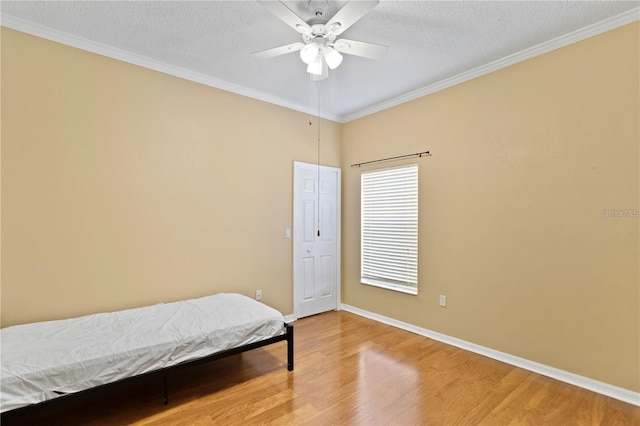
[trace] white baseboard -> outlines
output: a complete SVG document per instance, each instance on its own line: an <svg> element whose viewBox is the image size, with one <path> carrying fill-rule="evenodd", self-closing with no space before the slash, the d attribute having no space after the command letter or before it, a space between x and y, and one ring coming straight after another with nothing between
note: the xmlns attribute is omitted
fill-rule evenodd
<svg viewBox="0 0 640 426"><path fill-rule="evenodd" d="M296 321L296 319L292 313L291 315L287 315L283 317L285 322L290 323Z"/></svg>
<svg viewBox="0 0 640 426"><path fill-rule="evenodd" d="M402 329L475 353L515 366L576 386L635 405L640 407L640 393L618 387L545 365L472 343L387 317L357 308L343 303L340 307L346 311L389 325Z"/></svg>

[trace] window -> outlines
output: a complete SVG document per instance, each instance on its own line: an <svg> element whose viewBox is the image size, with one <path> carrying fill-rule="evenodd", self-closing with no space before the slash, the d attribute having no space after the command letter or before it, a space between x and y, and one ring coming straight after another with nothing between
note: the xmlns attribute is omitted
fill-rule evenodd
<svg viewBox="0 0 640 426"><path fill-rule="evenodd" d="M361 173L361 283L413 294L417 294L418 265L417 261L418 243L418 165L412 165Z"/></svg>

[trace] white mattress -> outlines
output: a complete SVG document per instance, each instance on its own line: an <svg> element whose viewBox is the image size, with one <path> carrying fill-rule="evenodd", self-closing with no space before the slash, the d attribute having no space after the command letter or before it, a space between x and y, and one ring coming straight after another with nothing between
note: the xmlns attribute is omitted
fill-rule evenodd
<svg viewBox="0 0 640 426"><path fill-rule="evenodd" d="M241 295L223 293L207 297L110 313L103 313L70 319L44 322L8 327L0 330L1 365L0 378L0 412L13 409L54 398L62 394L75 392L169 366L282 334L284 319L279 311Z"/></svg>

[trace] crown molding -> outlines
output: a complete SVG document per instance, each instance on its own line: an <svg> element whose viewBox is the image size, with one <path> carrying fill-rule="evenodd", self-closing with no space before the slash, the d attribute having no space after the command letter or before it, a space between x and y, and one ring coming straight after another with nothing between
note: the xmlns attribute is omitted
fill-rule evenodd
<svg viewBox="0 0 640 426"><path fill-rule="evenodd" d="M619 400L633 405L640 406L640 393L572 373L509 354L430 330L345 304L341 304L341 309L354 314L426 337L455 347L475 353L530 371Z"/></svg>
<svg viewBox="0 0 640 426"><path fill-rule="evenodd" d="M594 36L640 20L640 6L628 11L540 44L451 77L447 78L424 87L341 117L340 123L349 122L416 99L442 90L532 58L552 51Z"/></svg>
<svg viewBox="0 0 640 426"><path fill-rule="evenodd" d="M315 116L319 113L303 105L288 102L263 92L258 91L183 68L107 45L37 24L32 23L6 14L2 14L0 24L5 27L93 53L184 79L215 88L298 111ZM341 121L339 116L325 113L321 113L320 117L334 121Z"/></svg>
<svg viewBox="0 0 640 426"><path fill-rule="evenodd" d="M312 115L318 115L318 111L314 111L307 106L289 102L269 94L208 76L120 49L36 24L2 13L0 24L6 27L80 49L150 69L205 85ZM321 118L341 123L346 123L393 107L462 83L588 38L640 20L640 6L628 11L508 56L402 95L346 115L336 115L325 112L320 114Z"/></svg>

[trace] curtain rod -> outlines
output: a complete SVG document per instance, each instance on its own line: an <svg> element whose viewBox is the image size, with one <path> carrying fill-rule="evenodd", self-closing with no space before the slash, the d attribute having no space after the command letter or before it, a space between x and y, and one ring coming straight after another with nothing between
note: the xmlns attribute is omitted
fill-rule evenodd
<svg viewBox="0 0 640 426"><path fill-rule="evenodd" d="M430 151L426 151L417 153L398 156L394 157L390 157L376 160L369 161L360 163L352 164L351 167L360 167L364 165L381 162L394 160L412 157L416 157L431 156L431 155Z"/></svg>

